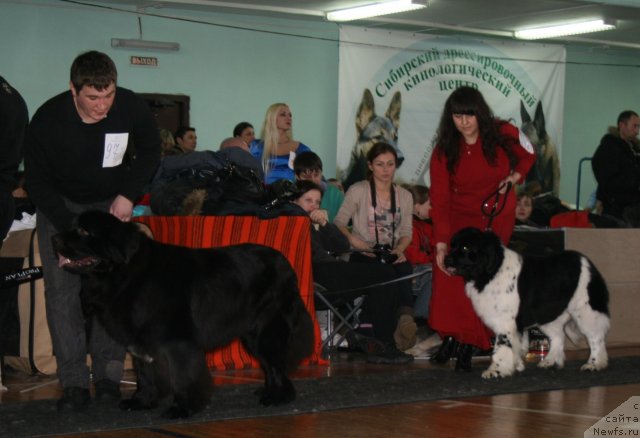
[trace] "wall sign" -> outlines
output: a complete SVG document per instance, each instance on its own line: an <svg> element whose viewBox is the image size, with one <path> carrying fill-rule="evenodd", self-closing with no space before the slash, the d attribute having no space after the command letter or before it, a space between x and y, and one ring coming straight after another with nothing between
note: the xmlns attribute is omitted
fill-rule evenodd
<svg viewBox="0 0 640 438"><path fill-rule="evenodd" d="M130 59L130 64L132 65L149 66L154 67L158 67L158 58L154 57L135 56L131 56Z"/></svg>

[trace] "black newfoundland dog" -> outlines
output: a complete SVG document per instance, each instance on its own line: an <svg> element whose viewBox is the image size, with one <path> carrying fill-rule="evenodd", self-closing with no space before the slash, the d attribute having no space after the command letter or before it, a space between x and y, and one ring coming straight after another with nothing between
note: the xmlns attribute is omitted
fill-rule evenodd
<svg viewBox="0 0 640 438"><path fill-rule="evenodd" d="M265 385L258 393L262 405L272 405L290 402L295 398L295 389L286 374L313 351L313 323L299 295L296 275L290 264L280 252L266 246L245 244L213 249L194 249L158 243L146 236L135 223L124 223L105 212L88 212L79 216L79 228L53 237L54 246L60 257L60 266L83 277L83 302L93 311L112 337L127 347L133 356L137 375L137 390L132 398L121 402L120 406L124 411L155 408L161 398L173 396L172 403L162 415L169 418L186 417L203 409L209 401L212 390L212 381L205 359L205 352L226 345L238 337L247 350L259 361L265 377Z"/></svg>
<svg viewBox="0 0 640 438"><path fill-rule="evenodd" d="M465 288L477 314L497 336L491 364L481 377L488 378L509 376L525 368L521 357L528 349L527 329L535 325L550 338L550 351L538 365L545 368L564 365L564 328L572 341L577 342L581 333L587 338L590 349L590 357L581 369L594 371L606 368L608 362L605 341L610 324L608 305L609 294L604 279L589 259L578 252L570 251L543 257L523 256L503 246L499 238L494 233L473 228L465 228L452 237L450 254L445 259L445 264L451 273L462 276L466 284Z"/></svg>

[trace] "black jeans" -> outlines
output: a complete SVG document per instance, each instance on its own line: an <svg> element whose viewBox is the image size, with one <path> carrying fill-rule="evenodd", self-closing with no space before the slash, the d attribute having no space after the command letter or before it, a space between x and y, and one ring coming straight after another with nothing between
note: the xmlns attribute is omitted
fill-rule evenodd
<svg viewBox="0 0 640 438"><path fill-rule="evenodd" d="M395 273L394 278L399 278L413 274L413 266L407 261L394 264L384 264L378 261L375 257L371 257L358 253L353 253L350 257L349 263L353 262L375 264L379 266L374 269L387 269L389 266ZM414 304L411 279L410 279L397 282L398 304L398 309L400 313L409 313L413 315L412 311ZM370 265L369 267L370 271L372 268Z"/></svg>
<svg viewBox="0 0 640 438"><path fill-rule="evenodd" d="M123 374L123 365L126 349L110 338L96 318L91 321L91 332L87 348L86 322L80 299L81 280L79 275L72 274L58 267L58 258L52 247L51 238L58 231L39 209L37 215L37 223L38 241L43 267L46 303L46 313L57 363L57 375L63 387L75 386L89 388L89 370L87 364L87 353L91 353L93 382L105 379L119 382ZM67 206L75 213L93 209L107 211L111 201L89 205L83 205L67 202Z"/></svg>

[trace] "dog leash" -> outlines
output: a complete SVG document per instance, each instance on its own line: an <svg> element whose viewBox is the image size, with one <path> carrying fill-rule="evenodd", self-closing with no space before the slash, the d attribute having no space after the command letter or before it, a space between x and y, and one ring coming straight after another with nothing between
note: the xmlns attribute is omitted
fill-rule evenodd
<svg viewBox="0 0 640 438"><path fill-rule="evenodd" d="M431 270L426 270L424 271L410 274L387 281L373 284L356 288L339 290L337 291L327 291L333 294L354 292L384 286L406 280L421 276L431 272Z"/></svg>
<svg viewBox="0 0 640 438"><path fill-rule="evenodd" d="M31 266L31 267L12 272L4 273L0 275L0 289L6 288L28 281L32 281L40 278L43 276L42 267L40 266Z"/></svg>
<svg viewBox="0 0 640 438"><path fill-rule="evenodd" d="M491 231L493 219L503 211L506 205L507 196L512 186L512 182L506 182L506 190L504 194L499 193L504 188L504 184L500 185L497 190L490 194L481 204L481 211L484 216L488 217L488 221L485 231ZM502 202L500 206L501 196L502 198ZM493 204L491 202L493 197Z"/></svg>

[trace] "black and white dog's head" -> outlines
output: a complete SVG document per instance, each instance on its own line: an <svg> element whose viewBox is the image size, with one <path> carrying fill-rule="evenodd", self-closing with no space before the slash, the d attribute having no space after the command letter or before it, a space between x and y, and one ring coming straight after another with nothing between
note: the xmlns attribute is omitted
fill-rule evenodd
<svg viewBox="0 0 640 438"><path fill-rule="evenodd" d="M97 211L90 211L81 214L78 219L78 225L75 229L57 234L52 237L53 247L59 257L59 266L74 273L87 274L111 271L117 265L127 263L139 248L140 242L143 237L137 225L133 223L124 223L109 213Z"/></svg>
<svg viewBox="0 0 640 438"><path fill-rule="evenodd" d="M498 271L504 259L504 249L500 240L493 232L487 231L482 231L476 228L464 228L455 234L451 241L451 246L449 254L445 257L445 265L450 273L462 276L466 282L472 281L479 285L485 285L493 278Z"/></svg>

